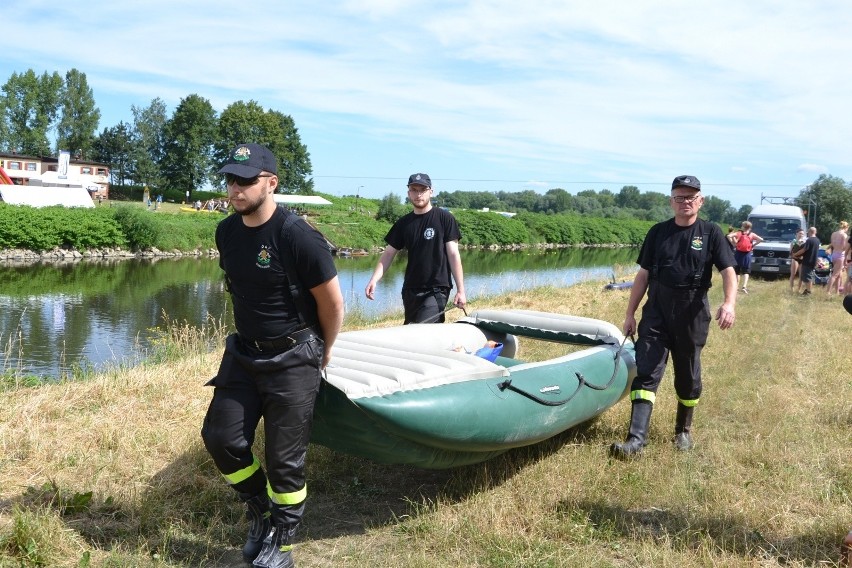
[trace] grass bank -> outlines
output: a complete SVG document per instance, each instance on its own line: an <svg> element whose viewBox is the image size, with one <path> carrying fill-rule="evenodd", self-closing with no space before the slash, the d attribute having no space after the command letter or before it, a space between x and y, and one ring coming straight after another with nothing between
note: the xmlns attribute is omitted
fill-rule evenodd
<svg viewBox="0 0 852 568"><path fill-rule="evenodd" d="M682 455L670 445L676 404L669 373L660 390L645 458L629 464L609 459L606 450L611 442L623 437L630 406L624 401L595 420L535 446L515 450L482 464L442 472L380 465L311 445L308 466L309 505L295 554L299 566L634 567L646 566L709 567L833 566L841 539L852 526L852 396L845 346L837 342L852 321L835 298L793 296L784 282L752 281L750 295L740 298L735 329L723 332L713 327L704 356L705 391L695 417L696 450ZM109 372L82 381L8 391L0 408L0 566L237 566L244 529L241 506L217 474L200 441L199 428L211 393L202 385L216 370L219 353L206 351L200 331L177 327L168 341L168 356L160 363ZM596 317L621 325L628 292L602 290L599 282L562 289L542 289L479 301L473 308L524 308ZM710 293L714 305L719 305L719 286ZM358 322L377 326L395 322Z"/></svg>

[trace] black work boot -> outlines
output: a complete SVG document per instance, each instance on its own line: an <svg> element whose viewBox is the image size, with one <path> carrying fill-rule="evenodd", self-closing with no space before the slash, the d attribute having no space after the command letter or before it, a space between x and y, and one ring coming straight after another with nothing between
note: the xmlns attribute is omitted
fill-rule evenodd
<svg viewBox="0 0 852 568"><path fill-rule="evenodd" d="M270 534L272 527L269 497L264 492L245 500L247 509L246 516L249 522L249 529L246 542L243 548L243 558L246 563L252 563L262 549L264 539Z"/></svg>
<svg viewBox="0 0 852 568"><path fill-rule="evenodd" d="M263 547L260 553L254 561L252 566L266 568L292 568L295 566L292 555L292 546L291 542L295 535L296 527L276 522L273 527L272 531L263 542Z"/></svg>
<svg viewBox="0 0 852 568"><path fill-rule="evenodd" d="M627 459L639 456L647 442L647 436L653 404L644 400L637 400L632 402L631 417L628 434L624 443L614 443L610 448L610 455L620 459Z"/></svg>
<svg viewBox="0 0 852 568"><path fill-rule="evenodd" d="M693 417L694 407L688 407L678 402L677 409L675 431L675 435L673 441L677 450L682 451L686 451L690 450L695 446L690 434L692 421Z"/></svg>

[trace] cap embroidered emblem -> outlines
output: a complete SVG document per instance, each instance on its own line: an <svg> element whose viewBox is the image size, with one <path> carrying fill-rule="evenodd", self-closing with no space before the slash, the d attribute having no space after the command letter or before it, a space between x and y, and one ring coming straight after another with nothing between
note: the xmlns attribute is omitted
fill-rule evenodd
<svg viewBox="0 0 852 568"><path fill-rule="evenodd" d="M688 177L687 177L685 178L684 178L683 182L687 184L689 184L693 181Z"/></svg>
<svg viewBox="0 0 852 568"><path fill-rule="evenodd" d="M237 161L244 161L250 158L250 149L244 146L241 146L234 152L233 159Z"/></svg>

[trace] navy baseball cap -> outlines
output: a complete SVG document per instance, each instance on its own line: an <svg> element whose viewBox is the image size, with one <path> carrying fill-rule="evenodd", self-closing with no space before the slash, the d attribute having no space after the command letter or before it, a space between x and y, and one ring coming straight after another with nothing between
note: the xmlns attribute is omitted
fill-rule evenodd
<svg viewBox="0 0 852 568"><path fill-rule="evenodd" d="M245 178L252 178L264 171L277 175L277 160L271 151L264 146L252 143L240 144L231 151L225 164L218 172L220 174L231 174Z"/></svg>
<svg viewBox="0 0 852 568"><path fill-rule="evenodd" d="M430 177L424 173L418 173L410 175L408 182L408 185L416 184L431 188L432 186Z"/></svg>
<svg viewBox="0 0 852 568"><path fill-rule="evenodd" d="M673 190L679 187L683 187L698 190L696 191L701 191L701 186L700 182L697 177L686 175L682 175L675 178L672 183L671 190Z"/></svg>

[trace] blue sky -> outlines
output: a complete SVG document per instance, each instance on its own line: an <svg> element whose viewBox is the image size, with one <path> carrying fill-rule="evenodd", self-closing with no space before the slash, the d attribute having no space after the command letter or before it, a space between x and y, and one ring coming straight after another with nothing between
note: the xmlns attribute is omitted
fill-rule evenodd
<svg viewBox="0 0 852 568"><path fill-rule="evenodd" d="M58 3L41 0L5 0L0 37L0 83L14 72L64 72L75 67L86 74L102 116L99 131L123 121L132 122L131 105L143 107L159 96L171 111L190 93L207 98L218 112L236 100L252 101L292 116L311 155L316 189L333 195L402 196L408 175L420 171L430 174L436 190L539 191L562 187L571 193L635 185L642 191L667 192L673 177L688 173L701 179L706 194L729 200L734 206L759 204L761 195L793 195L824 172L852 181L852 73L852 8L843 0L600 1L406 0L203 2L146 1Z"/></svg>

